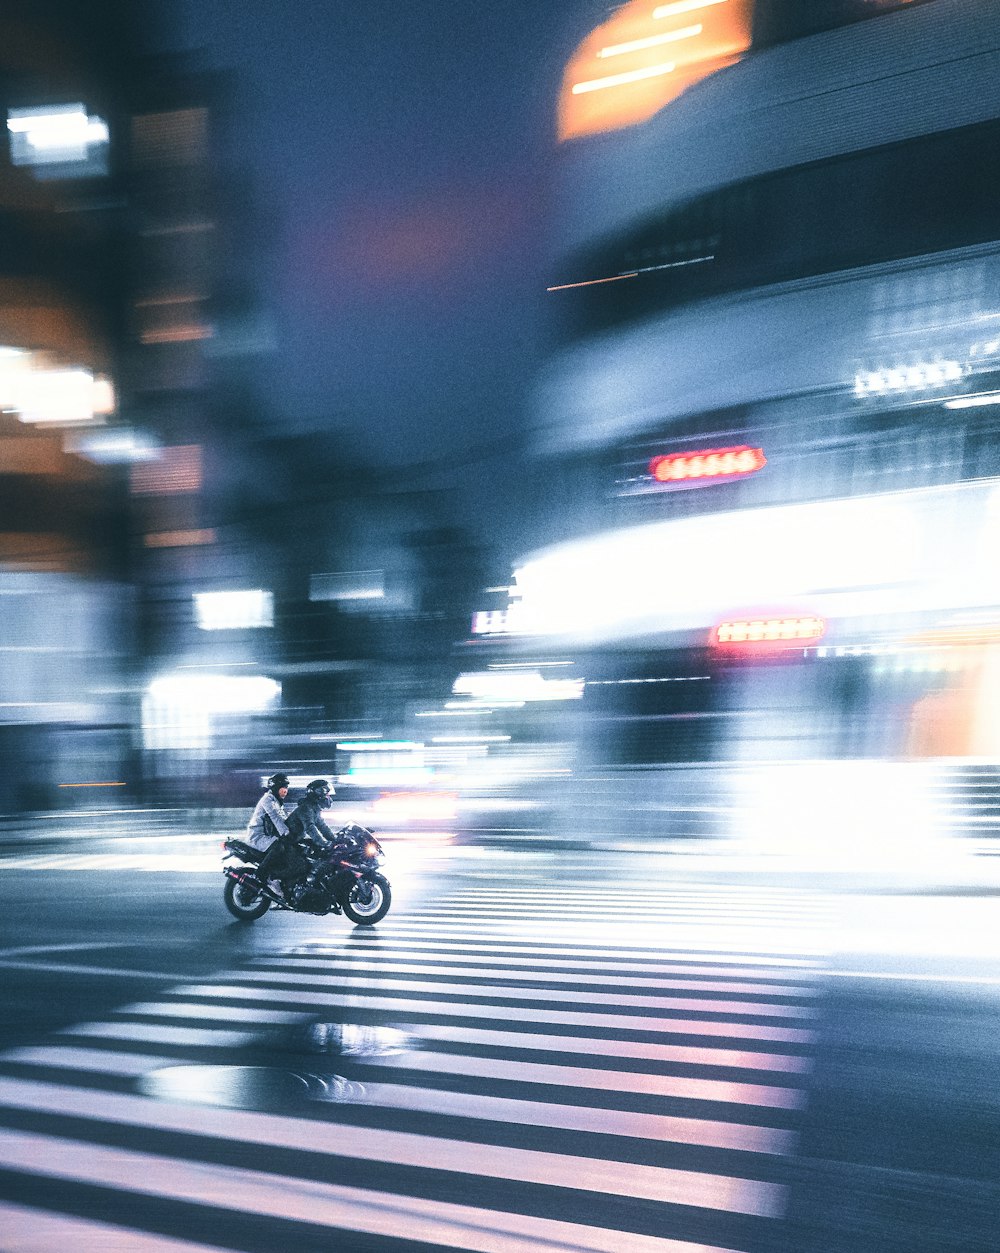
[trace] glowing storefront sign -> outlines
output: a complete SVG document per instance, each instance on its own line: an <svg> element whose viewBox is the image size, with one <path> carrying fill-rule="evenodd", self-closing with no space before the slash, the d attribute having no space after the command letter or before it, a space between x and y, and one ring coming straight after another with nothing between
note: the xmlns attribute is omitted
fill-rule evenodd
<svg viewBox="0 0 1000 1253"><path fill-rule="evenodd" d="M801 616L787 616L757 617L721 622L712 632L712 643L723 646L795 643L794 644L814 643L825 635L826 624L823 619L813 615Z"/></svg>
<svg viewBox="0 0 1000 1253"><path fill-rule="evenodd" d="M621 7L581 43L566 68L560 99L559 136L561 140L623 128L648 119L693 83L738 60L750 46L753 0L679 0L656 7L647 0L632 0Z"/></svg>
<svg viewBox="0 0 1000 1253"><path fill-rule="evenodd" d="M649 464L649 473L657 482L666 484L683 481L728 478L751 474L761 469L767 462L762 449L744 446L669 454L654 457Z"/></svg>

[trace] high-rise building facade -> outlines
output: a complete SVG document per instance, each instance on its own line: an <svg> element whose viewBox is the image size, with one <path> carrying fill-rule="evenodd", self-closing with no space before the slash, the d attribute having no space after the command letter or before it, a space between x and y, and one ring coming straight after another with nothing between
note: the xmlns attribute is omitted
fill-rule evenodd
<svg viewBox="0 0 1000 1253"><path fill-rule="evenodd" d="M997 755L1000 598L994 532L1000 512L1000 220L994 204L1000 131L1000 20L992 7L935 0L924 2L684 0L624 6L584 42L568 68L560 105L563 203L549 297L562 340L538 388L539 470L549 505L548 544L520 562L503 626L524 647L575 657L588 679L586 704L627 716L601 722L608 759L629 762L721 757L928 754Z"/></svg>

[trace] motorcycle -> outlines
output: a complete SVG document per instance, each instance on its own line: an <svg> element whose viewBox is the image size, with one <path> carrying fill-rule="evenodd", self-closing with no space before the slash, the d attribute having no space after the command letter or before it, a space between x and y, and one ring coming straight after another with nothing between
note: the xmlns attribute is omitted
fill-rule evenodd
<svg viewBox="0 0 1000 1253"><path fill-rule="evenodd" d="M372 926L384 918L391 905L391 889L388 879L378 870L385 852L371 831L353 822L337 832L329 845L319 849L309 840L300 841L297 846L309 863L309 868L287 896L272 889L258 868L264 853L239 839L231 838L224 842L224 901L230 913L241 922L254 922L272 908L319 915L344 913L355 925ZM242 864L229 864L236 858Z"/></svg>

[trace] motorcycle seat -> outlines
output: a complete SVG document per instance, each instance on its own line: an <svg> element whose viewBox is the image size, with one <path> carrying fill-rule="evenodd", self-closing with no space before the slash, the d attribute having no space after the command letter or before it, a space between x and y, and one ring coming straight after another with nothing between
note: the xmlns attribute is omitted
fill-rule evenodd
<svg viewBox="0 0 1000 1253"><path fill-rule="evenodd" d="M230 838L225 841L225 848L246 860L255 863L260 861L263 856L261 851L241 840L234 838Z"/></svg>

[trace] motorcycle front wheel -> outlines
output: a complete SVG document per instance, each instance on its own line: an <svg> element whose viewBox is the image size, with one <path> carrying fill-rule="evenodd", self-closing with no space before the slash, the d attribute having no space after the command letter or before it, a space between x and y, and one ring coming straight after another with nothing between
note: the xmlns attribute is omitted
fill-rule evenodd
<svg viewBox="0 0 1000 1253"><path fill-rule="evenodd" d="M227 878L224 887L224 900L229 912L240 922L252 922L264 915L270 907L270 900L260 892L259 887L251 881L246 883Z"/></svg>
<svg viewBox="0 0 1000 1253"><path fill-rule="evenodd" d="M359 880L353 884L347 897L342 902L344 913L355 925L368 926L376 924L387 914L391 903L391 889L388 880L380 874L373 874L368 878Z"/></svg>

